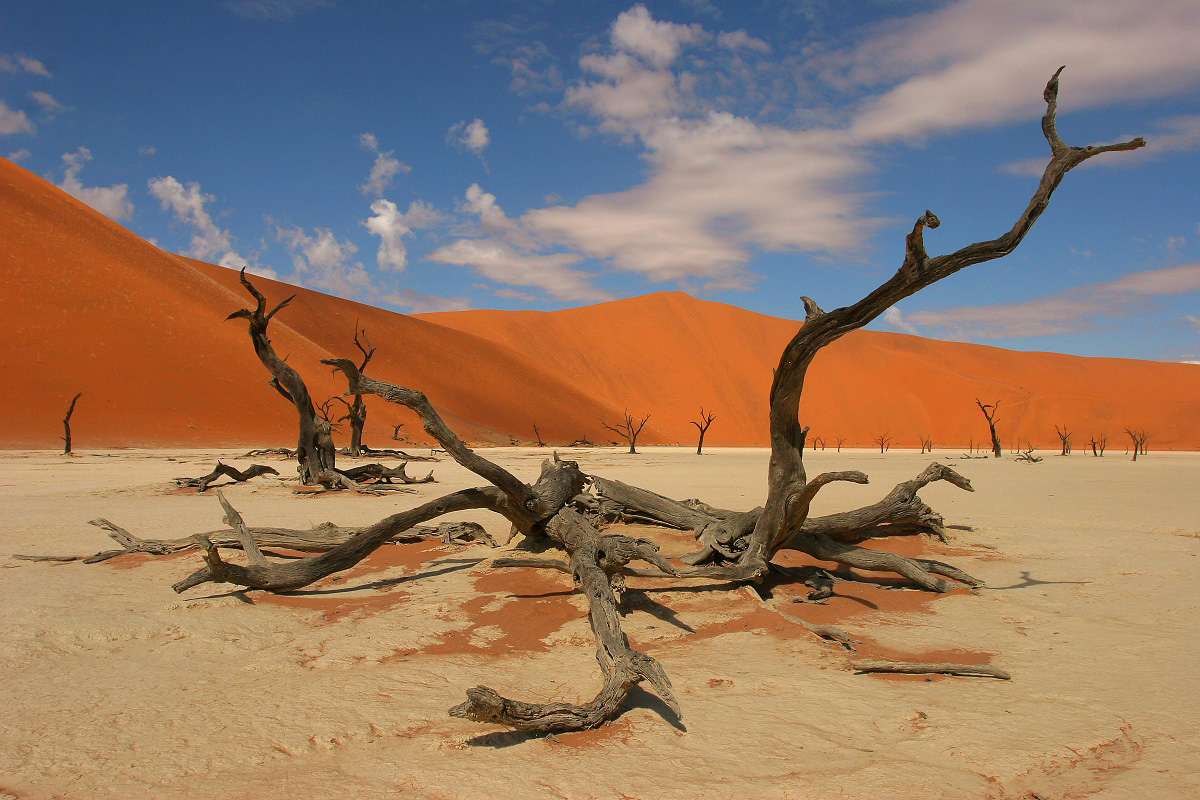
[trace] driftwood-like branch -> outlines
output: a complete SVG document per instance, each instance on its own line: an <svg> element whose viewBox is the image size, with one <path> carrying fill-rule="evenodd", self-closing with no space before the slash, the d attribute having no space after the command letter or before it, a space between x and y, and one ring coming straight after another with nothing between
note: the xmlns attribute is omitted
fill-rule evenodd
<svg viewBox="0 0 1200 800"><path fill-rule="evenodd" d="M406 464L402 463L393 468L389 468L382 464L372 463L351 468L338 470L339 473L357 482L368 482L373 485L397 483L404 484L418 484L434 482L432 469L426 476L419 478L409 476L406 471Z"/></svg>
<svg viewBox="0 0 1200 800"><path fill-rule="evenodd" d="M279 475L278 471L271 467L257 464L252 465L243 471L218 461L216 467L208 474L199 478L180 477L174 479L174 483L182 487L196 487L199 494L205 492L216 479L223 476L229 477L236 482L244 482L261 475Z"/></svg>
<svg viewBox="0 0 1200 800"><path fill-rule="evenodd" d="M895 275L855 304L824 313L811 299L803 298L807 320L780 357L770 394L771 459L768 471L768 494L764 509L739 563L744 572L758 579L764 574L774 549L788 538L781 534L787 522L786 503L797 487L806 483L803 462L803 432L797 416L808 366L820 350L847 333L863 327L901 300L969 266L996 259L1013 252L1048 205L1052 194L1067 172L1089 158L1104 152L1137 149L1146 143L1141 139L1100 147L1069 147L1058 136L1055 121L1059 70L1047 84L1045 94L1047 108L1041 124L1052 154L1031 200L1009 230L995 239L974 243L946 255L930 257L926 251L922 230L938 226L938 218L928 211L918 220L906 241L904 260Z"/></svg>
<svg viewBox="0 0 1200 800"><path fill-rule="evenodd" d="M852 669L859 673L941 674L965 676L992 677L1005 680L1011 680L1011 674L993 666L964 664L878 661L863 661L852 664Z"/></svg>

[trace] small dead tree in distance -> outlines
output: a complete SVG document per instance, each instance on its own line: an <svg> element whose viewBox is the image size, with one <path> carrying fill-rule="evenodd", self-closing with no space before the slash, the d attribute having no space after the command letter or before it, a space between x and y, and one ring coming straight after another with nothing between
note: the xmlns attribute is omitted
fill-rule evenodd
<svg viewBox="0 0 1200 800"><path fill-rule="evenodd" d="M63 420L64 434L62 438L64 442L64 446L63 455L72 455L72 436L70 426L70 420L76 406L76 404L82 393L80 392L75 395L70 402Z"/></svg>
<svg viewBox="0 0 1200 800"><path fill-rule="evenodd" d="M696 454L701 456L704 438L707 431L715 418L715 413L711 411L707 411L701 405L699 421L691 421L691 424L697 427L699 435Z"/></svg>
<svg viewBox="0 0 1200 800"><path fill-rule="evenodd" d="M1106 448L1107 440L1107 434L1101 434L1098 436L1094 436L1090 438L1090 444L1094 457L1103 457Z"/></svg>
<svg viewBox="0 0 1200 800"><path fill-rule="evenodd" d="M837 450L839 453L845 441L844 437L836 437L836 444Z"/></svg>
<svg viewBox="0 0 1200 800"><path fill-rule="evenodd" d="M892 439L890 434L885 433L875 438L874 441L878 446L881 454L886 452L890 447Z"/></svg>
<svg viewBox="0 0 1200 800"><path fill-rule="evenodd" d="M992 450L995 458L1002 458L1002 449L995 426L995 416L1000 400L992 404L985 405L977 398L976 402L985 417L989 427L992 443Z"/></svg>
<svg viewBox="0 0 1200 800"><path fill-rule="evenodd" d="M928 452L932 453L932 438L931 434L926 434L919 437L921 448L921 454Z"/></svg>
<svg viewBox="0 0 1200 800"><path fill-rule="evenodd" d="M488 481L487 486L459 491L385 518L318 556L275 563L265 558L235 511L227 507L227 519L248 553L248 567L222 561L216 545L205 547L205 567L176 586L179 591L210 580L273 591L290 591L354 565L405 529L448 513L472 508L489 509L508 519L521 534L563 548L568 559L509 559L492 562L495 567L542 567L568 573L587 601L604 684L594 700L578 705L562 702L539 704L508 699L484 685L467 690L467 700L449 711L453 716L530 731L576 730L596 726L615 716L631 688L645 680L678 713L666 673L656 660L632 649L620 626L619 602L613 589L626 574L663 578L700 576L735 582L762 580L778 550L789 548L854 569L898 573L924 589L943 592L959 584L978 587L981 583L949 565L847 544L844 537L835 538L824 518L809 519L810 504L821 488L834 481L867 482L862 472L833 472L807 479L802 456L808 429L799 423L798 410L807 369L822 348L869 323L898 302L964 268L1005 256L1018 246L1043 211L1066 172L1095 155L1145 146L1141 139L1105 146L1069 147L1060 139L1055 125L1059 70L1047 84L1042 128L1052 155L1032 198L1009 231L942 256L927 256L922 234L941 223L927 210L907 236L903 262L895 275L854 304L827 313L805 296L806 321L783 351L770 392L771 449L765 506L746 512L707 511L628 486L629 505L662 505L696 514L703 527L685 523L705 545L686 567L670 562L647 540L602 533L575 507L586 477L574 462L547 460L532 486L472 451L447 427L422 393L367 378L347 358L326 361L346 374L350 393L372 393L416 411L427 430L459 464ZM850 535L869 527L867 509L883 514L914 501L916 488L941 479L969 489L969 482L944 466L933 464L915 480L899 485L880 504L843 515ZM632 560L647 561L653 569L629 568ZM592 476L593 486L599 481L619 490L616 483Z"/></svg>
<svg viewBox="0 0 1200 800"><path fill-rule="evenodd" d="M1061 428L1055 424L1056 432L1060 439L1062 447L1060 455L1065 456L1070 454L1071 450L1071 433L1065 423Z"/></svg>
<svg viewBox="0 0 1200 800"><path fill-rule="evenodd" d="M349 420L351 434L350 453L354 458L362 455L362 438L367 416L367 409L361 394L355 394L352 402L347 403L347 414L338 421ZM369 342L365 329L361 331L361 342L359 337L360 331L358 321L356 319L353 341L362 355L362 359L358 366L360 372L365 370L376 350Z"/></svg>
<svg viewBox="0 0 1200 800"><path fill-rule="evenodd" d="M635 422L633 415L627 410L624 413L625 421L621 425L615 426L609 424L603 420L600 420L601 425L607 429L616 433L625 438L629 445L629 454L637 454L636 447L636 441L638 436L650 417L648 414L640 420Z"/></svg>
<svg viewBox="0 0 1200 800"><path fill-rule="evenodd" d="M1144 454L1148 433L1143 429L1132 429L1126 426L1125 431L1132 441L1132 461L1136 461L1139 453Z"/></svg>
<svg viewBox="0 0 1200 800"><path fill-rule="evenodd" d="M539 427L535 422L532 427L534 431L536 439L537 447L542 448L546 446L541 437Z"/></svg>

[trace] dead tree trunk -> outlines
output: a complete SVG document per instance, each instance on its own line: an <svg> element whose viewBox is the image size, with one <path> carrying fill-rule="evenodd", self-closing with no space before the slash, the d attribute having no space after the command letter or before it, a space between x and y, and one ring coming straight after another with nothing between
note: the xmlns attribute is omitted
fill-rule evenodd
<svg viewBox="0 0 1200 800"><path fill-rule="evenodd" d="M297 372L276 354L267 335L267 327L272 317L290 303L294 296L288 298L270 311L266 312L266 299L249 281L243 268L240 278L242 284L256 301L255 310L242 309L231 313L227 319L242 318L248 320L250 337L257 356L273 377L273 386L294 405L298 417L299 431L296 457L301 482L306 485L336 482L335 453L329 423L318 419L312 399L304 382Z"/></svg>
<svg viewBox="0 0 1200 800"><path fill-rule="evenodd" d="M921 450L921 455L927 452L932 453L932 438L930 433L918 438L920 438Z"/></svg>
<svg viewBox="0 0 1200 800"><path fill-rule="evenodd" d="M361 394L354 394L352 402L348 403L348 414L340 419L350 422L351 435L350 452L353 457L359 457L363 453L362 440L363 432L367 415L367 409ZM364 328L361 332L362 337L360 342L358 321L356 319L353 341L363 357L358 367L359 371L364 371L374 354L376 348L370 345Z"/></svg>
<svg viewBox="0 0 1200 800"><path fill-rule="evenodd" d="M1093 436L1090 440L1090 444L1094 457L1103 457L1107 442L1107 436L1102 433L1099 437Z"/></svg>
<svg viewBox="0 0 1200 800"><path fill-rule="evenodd" d="M540 431L538 425L533 423L533 429L535 433L537 447L542 448L546 446L542 439L540 435Z"/></svg>
<svg viewBox="0 0 1200 800"><path fill-rule="evenodd" d="M626 410L624 413L625 421L620 425L614 426L600 420L602 426L622 436L629 443L629 454L637 454L636 447L636 441L638 436L650 417L648 414L636 423L633 416Z"/></svg>
<svg viewBox="0 0 1200 800"><path fill-rule="evenodd" d="M176 586L179 591L209 580L274 591L289 591L356 564L385 542L422 522L464 509L489 509L508 519L519 533L549 541L565 550L569 560L538 563L569 574L586 597L604 685L594 700L580 705L561 703L532 704L507 699L485 686L467 690L468 700L451 710L451 715L533 731L568 730L593 727L613 717L631 688L645 680L678 713L667 677L657 661L632 649L621 629L618 606L623 574L722 578L734 581L758 581L766 575L773 555L786 546L851 568L898 573L927 590L945 591L956 585L979 586L980 582L949 565L925 559L912 559L846 544L809 516L810 505L821 488L834 481L867 482L861 472L832 472L807 479L802 458L808 429L799 423L798 408L808 367L822 348L871 322L899 301L964 268L1007 255L1018 246L1042 212L1067 171L1097 154L1143 147L1142 139L1107 146L1069 147L1059 138L1055 125L1058 73L1047 83L1042 127L1052 155L1031 201L1007 233L942 256L928 257L923 242L924 229L938 227L938 218L927 210L907 236L903 262L896 274L857 303L827 313L805 297L806 322L782 353L770 393L771 453L765 506L745 513L673 504L707 519L698 538L716 543L695 559L701 566L680 569L661 557L649 541L602 534L570 504L580 495L586 479L575 462L545 461L538 481L530 486L474 452L449 430L421 393L366 378L349 359L326 361L346 373L351 394L373 393L414 410L431 434L460 465L479 475L491 485L457 492L386 518L319 556L279 563L266 560L237 512L226 506L226 517L248 555L247 567L222 561L216 546L204 538L206 567ZM257 312L238 312L250 321L257 348L268 348L262 296L252 291L260 303ZM917 505L915 491L901 483L897 502L881 501L885 510ZM916 480L954 479L943 466L933 465ZM870 529L866 517L850 521L856 533ZM634 570L627 566L635 559L650 563L654 570ZM633 453L633 419L626 414ZM503 566L527 566L526 560Z"/></svg>
<svg viewBox="0 0 1200 800"><path fill-rule="evenodd" d="M696 454L701 456L704 438L707 431L715 418L715 413L710 411L706 411L702 405L700 408L700 416L699 421L693 421L690 423L697 427L699 432L699 436Z"/></svg>
<svg viewBox="0 0 1200 800"><path fill-rule="evenodd" d="M1133 451L1132 461L1136 461L1139 453L1145 453L1145 444L1148 437L1147 432L1143 429L1134 430L1126 427L1125 431L1132 441L1132 453Z"/></svg>
<svg viewBox="0 0 1200 800"><path fill-rule="evenodd" d="M1060 439L1062 447L1060 455L1065 456L1070 454L1071 450L1071 433L1065 424L1060 428L1057 424L1056 427L1056 432Z"/></svg>
<svg viewBox="0 0 1200 800"><path fill-rule="evenodd" d="M992 450L995 458L1002 458L1002 450L995 426L995 416L1000 401L995 401L997 403L985 405L977 398L976 402L983 413L988 424L992 443Z"/></svg>
<svg viewBox="0 0 1200 800"><path fill-rule="evenodd" d="M63 454L68 455L72 454L72 436L70 426L70 419L75 409L76 404L82 393L80 392L75 395L71 400L63 420L64 430L64 435L62 438L64 442L64 447Z"/></svg>
<svg viewBox="0 0 1200 800"><path fill-rule="evenodd" d="M890 435L885 433L877 437L874 441L879 447L881 455L890 449L891 439Z"/></svg>

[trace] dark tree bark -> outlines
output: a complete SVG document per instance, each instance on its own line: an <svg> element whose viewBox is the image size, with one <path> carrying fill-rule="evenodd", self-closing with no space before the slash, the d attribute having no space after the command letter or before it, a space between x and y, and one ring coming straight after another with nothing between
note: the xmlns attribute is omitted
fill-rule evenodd
<svg viewBox="0 0 1200 800"><path fill-rule="evenodd" d="M329 423L317 417L314 405L306 385L298 373L276 354L267 335L267 328L271 318L290 303L294 296L286 299L270 311L266 312L266 299L249 281L243 268L240 281L256 302L255 310L241 309L230 314L228 319L240 318L248 320L251 340L256 354L273 377L273 384L280 393L293 404L298 417L299 431L296 455L300 480L305 485L322 484L337 485L340 481L335 472L335 452Z"/></svg>
<svg viewBox="0 0 1200 800"><path fill-rule="evenodd" d="M1090 444L1094 457L1103 457L1106 447L1107 441L1107 437L1104 433L1098 436L1099 437L1093 436L1090 440Z"/></svg>
<svg viewBox="0 0 1200 800"><path fill-rule="evenodd" d="M278 471L271 467L257 464L252 465L243 471L218 461L216 467L208 474L199 478L176 478L175 483L182 487L196 487L199 494L205 492L215 480L222 476L226 476L237 482L244 482L264 474L279 475Z"/></svg>
<svg viewBox="0 0 1200 800"><path fill-rule="evenodd" d="M988 424L992 443L992 450L995 458L1002 458L1002 450L995 425L995 416L1000 401L995 401L997 403L985 405L977 398L976 402L980 408Z"/></svg>
<svg viewBox="0 0 1200 800"><path fill-rule="evenodd" d="M533 424L533 429L535 433L537 447L542 448L546 446L541 437L539 427L537 424Z"/></svg>
<svg viewBox="0 0 1200 800"><path fill-rule="evenodd" d="M874 441L878 445L881 454L886 452L890 448L891 440L890 434L885 433L877 437Z"/></svg>
<svg viewBox="0 0 1200 800"><path fill-rule="evenodd" d="M921 454L925 454L927 452L932 453L932 438L931 434L926 434L926 435L919 437L921 446Z"/></svg>
<svg viewBox="0 0 1200 800"><path fill-rule="evenodd" d="M638 436L650 417L648 414L639 421L635 421L633 415L626 410L624 413L625 419L624 423L614 426L600 420L602 426L622 436L629 443L629 454L637 454L636 447L636 441Z"/></svg>
<svg viewBox="0 0 1200 800"><path fill-rule="evenodd" d="M1056 427L1056 432L1060 439L1062 448L1060 455L1065 456L1070 454L1071 450L1071 433L1065 424L1060 428L1057 424Z"/></svg>
<svg viewBox="0 0 1200 800"><path fill-rule="evenodd" d="M354 394L352 402L348 403L348 414L340 419L349 421L351 432L350 454L358 458L363 452L362 438L367 416L367 409L361 394ZM365 329L361 330L361 342L358 321L356 320L353 340L362 355L362 361L357 365L360 372L365 370L376 350L370 343L367 337Z"/></svg>
<svg viewBox="0 0 1200 800"><path fill-rule="evenodd" d="M64 447L63 454L68 455L72 454L72 436L70 426L70 420L75 408L76 404L82 393L80 392L75 395L71 400L63 420L64 430L64 435L62 438L64 442Z"/></svg>
<svg viewBox="0 0 1200 800"><path fill-rule="evenodd" d="M836 441L837 451L840 452L845 440L843 437L836 437Z"/></svg>
<svg viewBox="0 0 1200 800"><path fill-rule="evenodd" d="M1132 461L1136 461L1139 454L1144 454L1148 433L1143 429L1134 430L1126 426L1125 431L1132 441Z"/></svg>
<svg viewBox="0 0 1200 800"><path fill-rule="evenodd" d="M701 405L699 421L691 421L691 424L697 427L699 435L696 454L701 456L704 438L708 429L715 418L715 412L707 411Z"/></svg>

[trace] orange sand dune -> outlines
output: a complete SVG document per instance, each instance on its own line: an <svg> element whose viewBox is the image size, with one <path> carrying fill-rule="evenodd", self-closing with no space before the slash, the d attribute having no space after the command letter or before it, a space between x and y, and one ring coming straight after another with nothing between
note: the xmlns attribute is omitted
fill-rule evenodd
<svg viewBox="0 0 1200 800"><path fill-rule="evenodd" d="M162 252L36 176L0 158L0 288L6 301L0 359L4 372L0 448L55 448L67 402L77 390L85 393L71 422L77 448L158 445L284 445L295 437L294 411L267 384L267 374L252 352L244 322L224 318L248 302L234 271ZM548 442L612 440L598 420L616 422L623 409L652 416L641 440L648 443L692 442L700 404L718 414L706 441L716 445L766 445L766 401L773 365L798 324L671 292L558 312L469 312L405 316L256 277L255 282L273 303L295 292L298 297L271 323L274 346L301 372L318 401L342 392L344 383L318 363L322 357L356 355L351 339L357 319L378 349L369 373L382 379L424 390L453 427L469 440L506 443L511 435L528 442L535 422ZM898 446L913 446L926 433L940 446L961 447L986 435L974 398L1001 402L999 424L1005 446L1019 440L1045 449L1056 445L1054 423L1067 423L1080 449L1090 434L1108 433L1111 449L1124 448L1124 426L1145 427L1153 447L1200 449L1200 367L1022 352L859 331L821 353L810 374L802 416L815 435L863 447L886 431ZM370 399L366 443L382 447L397 421L415 438L425 440L411 413Z"/></svg>

